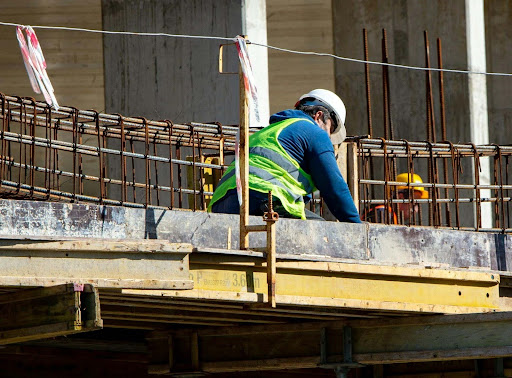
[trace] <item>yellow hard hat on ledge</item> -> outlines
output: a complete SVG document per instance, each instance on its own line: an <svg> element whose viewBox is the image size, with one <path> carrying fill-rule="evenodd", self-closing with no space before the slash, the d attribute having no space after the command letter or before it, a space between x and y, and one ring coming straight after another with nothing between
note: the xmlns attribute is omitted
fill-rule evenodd
<svg viewBox="0 0 512 378"><path fill-rule="evenodd" d="M422 178L418 175L416 174L402 173L398 175L397 174L396 181L400 182L409 183L423 183L423 182ZM421 194L421 199L425 199L429 198L429 195L427 190L422 186L414 186L413 189ZM403 186L397 186L396 189L399 190L407 190L410 188L409 187L405 185Z"/></svg>

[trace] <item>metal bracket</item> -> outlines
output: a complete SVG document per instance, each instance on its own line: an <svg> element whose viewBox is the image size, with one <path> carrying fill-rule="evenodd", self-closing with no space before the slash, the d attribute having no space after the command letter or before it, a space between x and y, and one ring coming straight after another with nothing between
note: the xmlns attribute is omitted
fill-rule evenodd
<svg viewBox="0 0 512 378"><path fill-rule="evenodd" d="M350 369L362 367L365 366L352 360L352 341L351 326L344 326L342 335L343 351L343 362L328 362L327 349L328 342L327 335L327 329L322 327L321 334L320 352L321 354L320 363L317 367L328 369L334 369L337 378L346 378Z"/></svg>
<svg viewBox="0 0 512 378"><path fill-rule="evenodd" d="M220 44L219 47L219 56L218 61L219 67L218 69L220 74L239 74L239 72L225 72L223 68L223 57L224 47L227 46L236 45L236 43L228 43L226 44Z"/></svg>

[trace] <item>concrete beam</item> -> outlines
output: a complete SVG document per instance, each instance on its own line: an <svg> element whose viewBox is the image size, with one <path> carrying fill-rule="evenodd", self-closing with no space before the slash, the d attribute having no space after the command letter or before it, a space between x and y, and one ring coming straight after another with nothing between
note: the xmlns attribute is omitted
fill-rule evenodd
<svg viewBox="0 0 512 378"><path fill-rule="evenodd" d="M459 267L479 267L488 269L511 270L512 265L511 236L505 235L420 227L389 226L376 224L357 224L280 219L277 223L277 253L284 258L318 261L365 261L383 264L408 264ZM70 204L28 201L0 200L0 236L14 238L26 237L35 238L92 238L133 240L148 239L168 240L172 243L188 243L198 249L206 248L227 249L229 234L232 238L231 245L233 250L238 249L238 215L233 215L171 210L140 209L82 204ZM250 247L263 247L265 243L264 236L259 233L250 237ZM262 224L261 218L251 217L250 224Z"/></svg>

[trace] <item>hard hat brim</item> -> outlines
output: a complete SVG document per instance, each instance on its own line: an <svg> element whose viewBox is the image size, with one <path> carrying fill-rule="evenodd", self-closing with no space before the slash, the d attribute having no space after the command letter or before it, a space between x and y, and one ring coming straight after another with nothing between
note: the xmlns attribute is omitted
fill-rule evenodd
<svg viewBox="0 0 512 378"><path fill-rule="evenodd" d="M345 140L346 136L346 130L345 126L343 124L339 125L338 125L337 129L330 135L330 138L333 145L337 145L342 143Z"/></svg>

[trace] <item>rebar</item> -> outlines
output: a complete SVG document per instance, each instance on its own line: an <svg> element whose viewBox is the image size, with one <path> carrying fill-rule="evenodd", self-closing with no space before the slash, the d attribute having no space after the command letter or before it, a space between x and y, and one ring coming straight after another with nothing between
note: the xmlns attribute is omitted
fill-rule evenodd
<svg viewBox="0 0 512 378"><path fill-rule="evenodd" d="M216 184L212 176L220 177L231 160L234 151L236 127L217 124L190 123L185 125L166 121L162 122L67 108L54 111L45 103L0 94L0 195L4 198L22 198L53 201L86 202L108 205L154 208L174 208L194 210L206 210ZM360 179L363 195L360 202L361 213L378 204L384 204L386 211L384 222L412 225L425 225L452 229L489 231L481 228L481 205L490 202L495 206L493 231L510 232L510 210L512 179L508 173L512 146L457 144L446 142L424 142L370 138L357 139ZM423 178L432 177L443 175L444 181L427 179L422 183L410 183L396 182L392 161L399 161L402 166L407 166L407 174L419 174ZM483 157L494 158L494 182L484 185L479 182L479 160ZM435 210L433 220L423 218L423 211L430 206L436 209L442 205L455 211L455 224ZM408 198L396 198L397 187L407 185ZM414 198L415 190L430 191L430 198ZM371 162L383 169L375 175L370 168ZM481 198L480 191L490 189L489 198ZM436 167L435 159L442 159L448 163ZM204 159L218 155L218 164ZM311 209L321 198L314 196Z"/></svg>

